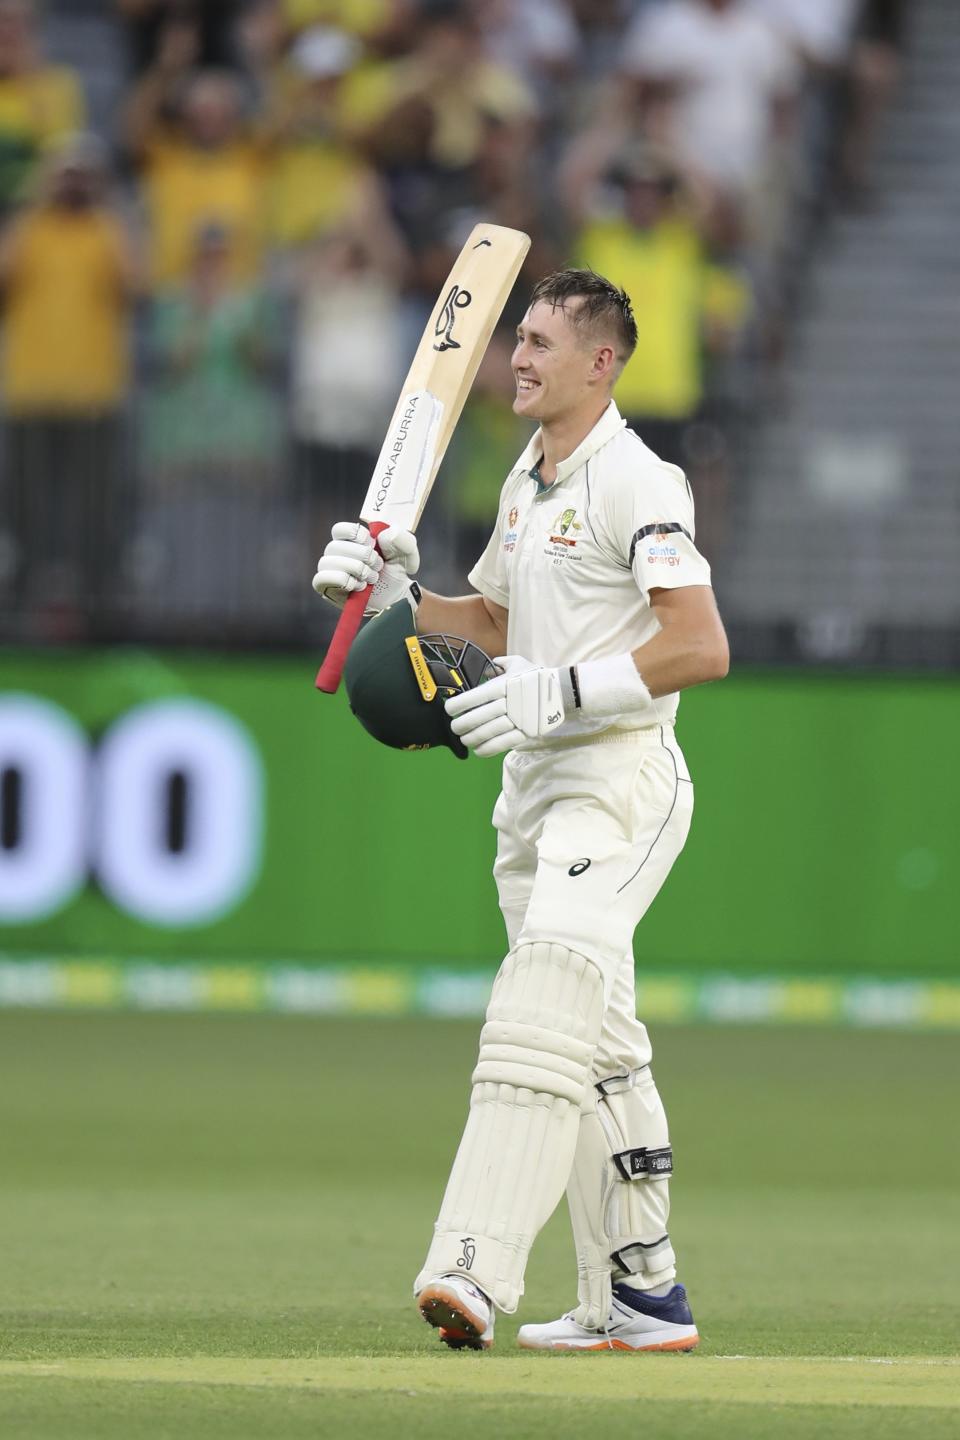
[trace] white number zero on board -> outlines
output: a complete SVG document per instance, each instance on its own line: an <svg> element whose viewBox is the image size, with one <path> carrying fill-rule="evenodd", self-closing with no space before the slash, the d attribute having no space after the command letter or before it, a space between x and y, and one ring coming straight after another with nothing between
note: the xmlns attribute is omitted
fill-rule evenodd
<svg viewBox="0 0 960 1440"><path fill-rule="evenodd" d="M148 702L124 714L110 727L96 751L76 721L59 705L28 694L0 694L0 924L28 924L43 921L65 907L94 875L101 888L117 907L136 919L172 928L213 922L242 901L260 868L263 820L263 776L259 753L245 729L223 709L188 698Z"/></svg>
<svg viewBox="0 0 960 1440"><path fill-rule="evenodd" d="M172 927L209 923L236 906L246 893L259 868L262 826L262 775L259 755L244 729L225 710L191 699L172 699L146 703L126 713L111 726L100 745L97 760L98 821L95 850L97 875L102 890L123 910L144 921ZM177 784L185 813L179 818L178 844L172 848L168 828L172 785Z"/></svg>
<svg viewBox="0 0 960 1440"><path fill-rule="evenodd" d="M77 722L59 706L28 694L8 693L0 696L0 782L3 804L3 833L0 845L0 920L10 924L41 920L63 907L86 882L87 868L90 762L89 742Z"/></svg>

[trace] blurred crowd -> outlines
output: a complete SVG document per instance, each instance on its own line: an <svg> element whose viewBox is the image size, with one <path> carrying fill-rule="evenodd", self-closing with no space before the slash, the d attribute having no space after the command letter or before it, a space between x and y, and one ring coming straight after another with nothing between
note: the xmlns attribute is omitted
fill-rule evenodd
<svg viewBox="0 0 960 1440"><path fill-rule="evenodd" d="M897 80L905 6L895 0L111 0L101 6L124 37L124 99L108 123L90 121L83 75L55 61L56 6L0 0L0 284L2 288L0 606L4 638L297 638L308 618L309 576L331 520L356 513L407 364L439 286L469 229L479 218L527 230L534 241L519 285L483 365L429 522L460 579L485 541L504 473L527 438L511 412L511 338L531 282L566 262L592 266L628 289L641 340L616 392L621 411L657 452L686 467L696 492L706 553L722 554L737 444L788 341L791 282L818 213L867 199L871 136Z"/></svg>

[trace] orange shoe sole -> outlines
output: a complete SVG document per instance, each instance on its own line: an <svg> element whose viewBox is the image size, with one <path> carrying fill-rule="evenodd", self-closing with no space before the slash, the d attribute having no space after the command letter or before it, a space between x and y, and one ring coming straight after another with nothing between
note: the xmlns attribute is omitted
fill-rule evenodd
<svg viewBox="0 0 960 1440"><path fill-rule="evenodd" d="M473 1311L452 1291L439 1282L426 1287L418 1296L418 1307L424 1320L439 1331L439 1339L453 1349L467 1348L480 1349L492 1348L492 1340L482 1338L485 1327L485 1318Z"/></svg>

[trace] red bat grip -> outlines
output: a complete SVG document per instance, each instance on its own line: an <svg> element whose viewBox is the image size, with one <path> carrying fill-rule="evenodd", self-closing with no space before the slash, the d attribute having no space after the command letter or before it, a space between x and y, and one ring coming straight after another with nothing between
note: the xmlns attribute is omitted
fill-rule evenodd
<svg viewBox="0 0 960 1440"><path fill-rule="evenodd" d="M316 689L331 695L337 691L350 648L360 627L367 601L373 589L371 584L363 589L352 593L343 608L341 615L321 666L317 674L315 683ZM382 522L370 522L369 531L374 539L389 526Z"/></svg>

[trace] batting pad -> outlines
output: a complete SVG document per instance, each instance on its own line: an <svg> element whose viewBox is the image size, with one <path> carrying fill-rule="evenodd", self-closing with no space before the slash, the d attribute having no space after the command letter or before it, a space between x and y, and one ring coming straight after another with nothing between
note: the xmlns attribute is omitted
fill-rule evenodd
<svg viewBox="0 0 960 1440"><path fill-rule="evenodd" d="M523 1291L523 1273L533 1240L558 1203L567 1183L577 1141L583 1097L601 1027L603 996L601 973L591 961L559 944L539 942L519 946L508 955L497 977L481 1036L468 1119L449 1180L427 1259L415 1285L415 1293L437 1275L452 1273L471 1278L503 1311L514 1312Z"/></svg>
<svg viewBox="0 0 960 1440"><path fill-rule="evenodd" d="M674 1278L675 1256L666 1230L669 1213L669 1176L673 1168L665 1112L648 1065L625 1074L609 1077L589 1087L584 1096L578 1139L567 1193L578 1266L579 1306L573 1317L588 1328L603 1328L610 1311L612 1280L630 1274L639 1289L651 1289Z"/></svg>

